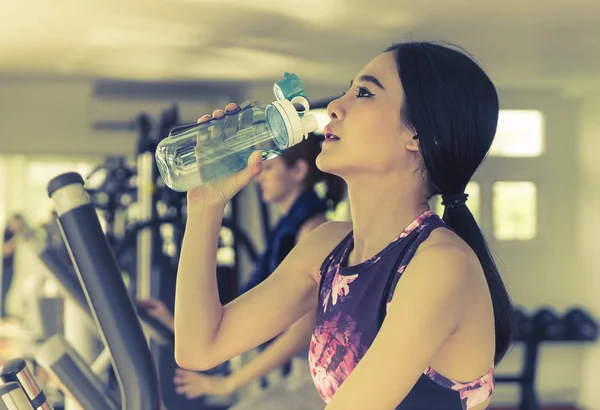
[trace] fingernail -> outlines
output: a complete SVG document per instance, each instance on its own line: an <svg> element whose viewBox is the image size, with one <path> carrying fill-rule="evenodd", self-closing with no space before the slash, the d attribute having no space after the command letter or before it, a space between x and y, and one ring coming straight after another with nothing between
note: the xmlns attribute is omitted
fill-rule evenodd
<svg viewBox="0 0 600 410"><path fill-rule="evenodd" d="M202 122L206 120L206 119L210 119L211 117L211 115L210 114L206 114L204 115L197 120L197 122Z"/></svg>

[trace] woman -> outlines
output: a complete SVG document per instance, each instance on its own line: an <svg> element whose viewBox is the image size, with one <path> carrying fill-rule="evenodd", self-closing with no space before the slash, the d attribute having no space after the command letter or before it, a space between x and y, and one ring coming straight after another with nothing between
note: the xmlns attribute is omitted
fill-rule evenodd
<svg viewBox="0 0 600 410"><path fill-rule="evenodd" d="M345 184L340 178L324 173L317 168L315 161L321 150L321 144L317 136L311 135L305 141L290 148L277 157L264 162L263 171L257 179L258 184L263 200L278 209L281 215L275 228L269 236L266 249L247 283L242 287L242 293L256 286L271 274L299 240L303 238L312 230L326 221L325 213L328 208L336 206L345 194ZM279 391L295 383L294 389L303 388L306 380L311 384L307 361L307 349L314 326L314 314L307 314L287 329L263 350L259 356L240 369L225 377L210 376L191 371L178 370L175 379L178 394L186 395L189 399L211 394L229 394L295 358L294 378L274 392L270 393L271 400L260 395L261 405L252 404L252 408L275 408L274 400L291 400L291 392ZM162 302L153 299L137 302L168 327L174 329L173 317ZM315 193L315 186L322 181L326 183L326 194L323 200ZM320 401L313 388L311 393ZM303 408L312 409L316 407L310 405Z"/></svg>
<svg viewBox="0 0 600 410"><path fill-rule="evenodd" d="M481 233L467 205L464 189L493 142L499 111L496 89L484 71L466 54L452 47L425 42L409 42L394 45L371 61L352 81L350 91L327 106L330 122L317 164L321 170L343 177L347 184L352 223L328 222L318 227L296 246L267 280L223 308L216 293L215 258L218 232L225 202L261 172L260 156L254 153L246 170L188 193L190 212L181 255L175 303L176 361L183 368L207 369L274 336L307 312L318 310L308 358L317 389L330 410L365 409L487 409L494 386L493 369L509 348L513 331L511 302ZM428 198L441 193L445 207L443 221L429 210ZM221 118L224 112L217 110L212 117Z"/></svg>
<svg viewBox="0 0 600 410"><path fill-rule="evenodd" d="M21 214L14 214L8 221L4 230L3 243L3 251L2 274L1 282L2 284L2 289L0 297L0 319L8 318L7 309L7 297L13 281L14 275L14 265L16 245L16 241L21 230L24 220Z"/></svg>

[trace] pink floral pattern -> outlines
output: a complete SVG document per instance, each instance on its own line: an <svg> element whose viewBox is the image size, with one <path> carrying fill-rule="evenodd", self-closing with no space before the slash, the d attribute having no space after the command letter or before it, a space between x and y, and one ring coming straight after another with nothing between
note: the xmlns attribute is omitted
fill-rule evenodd
<svg viewBox="0 0 600 410"><path fill-rule="evenodd" d="M487 374L471 382L463 383L449 379L443 376L430 367L428 367L423 373L436 383L446 388L459 392L461 401L464 409L467 410L472 408L484 402L490 398L495 388L494 371L492 367Z"/></svg>
<svg viewBox="0 0 600 410"><path fill-rule="evenodd" d="M358 274L353 275L349 276L341 275L338 270L333 280L332 287L331 296L332 302L332 306L335 306L339 297L343 297L348 295L350 290L349 285L351 283L358 277Z"/></svg>
<svg viewBox="0 0 600 410"><path fill-rule="evenodd" d="M396 241L406 237L412 231L417 228L420 230L424 229L425 225L423 223L426 219L430 217L434 214L433 211L428 210L423 213L414 220L411 224L407 226L399 236L395 239Z"/></svg>
<svg viewBox="0 0 600 410"><path fill-rule="evenodd" d="M312 337L309 353L309 363L316 388L324 401L328 402L335 392L349 375L366 351L366 347L361 344L361 333L356 333L356 322L349 316L337 312L330 321L325 321L316 327Z"/></svg>
<svg viewBox="0 0 600 410"><path fill-rule="evenodd" d="M342 298L348 295L350 291L349 285L358 277L359 274L347 276L340 274L340 263L330 265L326 275L333 275L333 279L331 283L323 284L322 291L324 295L322 299L323 312L327 311L328 307L332 307L336 305L338 301L338 298ZM328 303L331 299L331 305ZM347 254L346 250L343 255Z"/></svg>

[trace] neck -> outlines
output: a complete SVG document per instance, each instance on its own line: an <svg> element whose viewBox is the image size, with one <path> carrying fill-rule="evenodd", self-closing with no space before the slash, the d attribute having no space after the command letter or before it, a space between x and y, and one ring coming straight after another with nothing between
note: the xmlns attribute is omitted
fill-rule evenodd
<svg viewBox="0 0 600 410"><path fill-rule="evenodd" d="M413 221L421 214L430 208L418 185L410 181L402 182L390 180L379 180L375 185L372 181L365 182L357 181L348 183L348 192L352 221L354 241L354 248L351 256L351 263L356 264L367 260L383 249L395 238Z"/></svg>
<svg viewBox="0 0 600 410"><path fill-rule="evenodd" d="M297 188L292 190L291 192L275 204L283 215L287 214L303 192L305 191L301 188Z"/></svg>

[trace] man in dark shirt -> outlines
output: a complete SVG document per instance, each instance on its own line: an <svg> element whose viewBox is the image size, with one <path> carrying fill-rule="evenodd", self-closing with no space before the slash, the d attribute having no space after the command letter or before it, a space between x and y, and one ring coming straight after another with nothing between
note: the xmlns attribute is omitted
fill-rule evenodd
<svg viewBox="0 0 600 410"><path fill-rule="evenodd" d="M2 292L0 300L0 318L7 318L6 307L6 298L13 280L14 272L14 267L15 245L17 236L20 232L23 220L22 216L16 213L7 223L4 231L3 246L2 281Z"/></svg>

